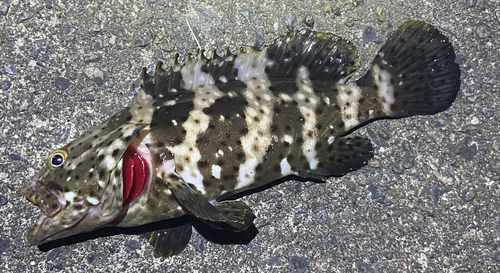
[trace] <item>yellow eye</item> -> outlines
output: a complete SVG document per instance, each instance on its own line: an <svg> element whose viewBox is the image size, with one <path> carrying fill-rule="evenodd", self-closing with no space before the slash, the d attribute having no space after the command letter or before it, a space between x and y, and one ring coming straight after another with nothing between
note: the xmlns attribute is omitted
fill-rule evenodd
<svg viewBox="0 0 500 273"><path fill-rule="evenodd" d="M67 151L65 150L56 150L52 152L47 159L47 167L52 170L54 170L59 167L63 164L68 155Z"/></svg>

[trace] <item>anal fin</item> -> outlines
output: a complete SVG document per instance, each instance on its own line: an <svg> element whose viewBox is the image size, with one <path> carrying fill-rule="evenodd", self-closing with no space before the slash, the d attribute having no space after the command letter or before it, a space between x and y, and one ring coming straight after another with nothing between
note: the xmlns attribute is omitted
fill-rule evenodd
<svg viewBox="0 0 500 273"><path fill-rule="evenodd" d="M144 233L144 235L147 239L149 243L153 246L156 254L164 258L170 257L178 254L182 252L186 247L190 240L192 232L192 225L189 223L176 227L169 228L157 230L150 232Z"/></svg>

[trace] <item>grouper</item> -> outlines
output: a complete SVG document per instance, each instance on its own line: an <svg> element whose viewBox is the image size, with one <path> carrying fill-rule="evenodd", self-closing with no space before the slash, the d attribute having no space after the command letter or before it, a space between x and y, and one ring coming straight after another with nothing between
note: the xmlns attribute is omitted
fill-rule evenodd
<svg viewBox="0 0 500 273"><path fill-rule="evenodd" d="M357 80L350 79L360 64L353 44L335 35L306 30L289 32L265 47L243 49L234 54L229 51L219 56L215 51L209 58L202 52L198 58L187 57L182 64L177 58L168 66L159 62L152 76L143 70L134 103L74 140L49 154L45 165L20 192L41 210L42 216L24 236L29 245L38 245L77 234L111 226L134 227L187 215L213 228L235 232L247 230L255 217L250 207L240 200L234 198L278 180L297 179L312 181L325 181L330 177L338 177L365 166L374 155L369 138L349 135L355 130L375 120L386 118L401 118L416 115L431 115L446 110L454 101L460 88L460 73L452 44L434 27L421 21L410 21L399 27L381 48L367 72ZM150 231L145 235L158 254L165 257L180 253L188 243L193 225L188 222L183 225Z"/></svg>

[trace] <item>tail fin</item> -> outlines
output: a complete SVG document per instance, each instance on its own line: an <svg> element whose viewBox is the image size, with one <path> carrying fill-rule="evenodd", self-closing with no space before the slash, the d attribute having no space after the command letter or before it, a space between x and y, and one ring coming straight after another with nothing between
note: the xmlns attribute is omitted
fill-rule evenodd
<svg viewBox="0 0 500 273"><path fill-rule="evenodd" d="M454 63L455 55L453 47L445 36L440 33L435 27L420 21L411 21L402 25L382 48L374 60L371 70L356 83L361 87L378 91L384 114L390 117L405 117L415 115L431 115L446 110L455 99L460 88L460 70L458 64Z"/></svg>

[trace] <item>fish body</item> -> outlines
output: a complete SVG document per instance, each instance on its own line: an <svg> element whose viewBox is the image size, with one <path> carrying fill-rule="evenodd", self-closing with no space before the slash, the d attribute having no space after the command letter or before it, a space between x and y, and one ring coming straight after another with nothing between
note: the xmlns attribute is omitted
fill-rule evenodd
<svg viewBox="0 0 500 273"><path fill-rule="evenodd" d="M133 227L189 214L216 228L240 231L246 229L255 219L251 209L240 201L223 201L228 198L286 177L298 177L305 180L323 181L332 176L340 176L364 166L373 156L372 146L367 138L345 135L376 119L435 114L448 108L454 100L460 87L460 73L451 44L436 28L422 22L412 21L401 26L381 49L367 73L356 81L347 82L359 65L356 52L352 44L335 35L308 31L292 32L280 37L271 44L260 50L255 49L206 58L202 52L197 61L189 57L183 66L176 60L166 69L160 62L152 76L143 71L135 103L48 156L46 168L39 172L21 192L42 210L43 216L26 234L26 242L35 245L107 226ZM180 252L188 242L191 229L189 225L147 233L147 238L161 255L167 256Z"/></svg>

